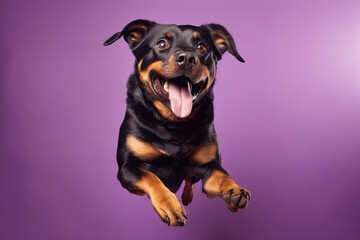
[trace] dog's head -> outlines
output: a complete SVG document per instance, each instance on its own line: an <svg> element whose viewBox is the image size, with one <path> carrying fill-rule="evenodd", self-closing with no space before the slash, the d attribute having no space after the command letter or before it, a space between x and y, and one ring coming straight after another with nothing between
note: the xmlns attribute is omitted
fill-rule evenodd
<svg viewBox="0 0 360 240"><path fill-rule="evenodd" d="M208 91L211 91L215 78L217 61L221 59L222 55L227 51L237 58L240 62L245 62L237 51L235 44L231 35L223 26L216 24L201 25L200 27L188 25L171 25L159 24L145 20L137 20L128 24L122 31L115 34L105 41L104 45L106 46L111 44L123 36L125 40L129 45L133 52L136 58L135 72L141 89L146 97L151 100L162 116L171 119L182 119L186 118L191 114Z"/></svg>

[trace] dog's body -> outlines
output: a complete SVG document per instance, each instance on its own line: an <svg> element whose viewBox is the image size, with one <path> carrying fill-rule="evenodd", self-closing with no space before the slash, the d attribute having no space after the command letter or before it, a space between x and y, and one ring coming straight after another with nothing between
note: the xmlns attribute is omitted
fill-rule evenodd
<svg viewBox="0 0 360 240"><path fill-rule="evenodd" d="M212 24L199 27L187 25L178 26L157 24L146 20L137 20L128 24L123 30L109 38L103 45L108 45L123 36L136 56L135 73L129 77L128 84L127 111L120 129L117 157L119 167L118 178L123 186L131 192L140 195L146 194L150 199L155 210L164 222L173 225L184 225L186 220L185 210L174 194L185 179L185 185L182 200L185 206L191 202L193 195L193 184L202 179L203 191L211 198L221 196L231 211L236 211L247 206L250 199L250 193L236 184L221 166L217 138L213 123L213 89L217 62L225 51L228 51L240 61L243 61L236 49L233 39L226 29L220 25Z"/></svg>

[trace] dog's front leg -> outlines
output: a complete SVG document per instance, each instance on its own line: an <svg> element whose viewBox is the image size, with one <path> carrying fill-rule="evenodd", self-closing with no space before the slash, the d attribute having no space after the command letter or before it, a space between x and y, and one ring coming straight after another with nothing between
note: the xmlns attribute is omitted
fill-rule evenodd
<svg viewBox="0 0 360 240"><path fill-rule="evenodd" d="M137 190L146 194L150 199L155 210L163 221L169 225L178 226L184 226L186 219L186 213L184 208L179 201L174 193L169 190L156 175L148 171L142 170L142 175L140 180L136 183L134 185Z"/></svg>
<svg viewBox="0 0 360 240"><path fill-rule="evenodd" d="M232 178L220 167L212 169L209 169L208 172L203 180L203 190L209 198L214 198L220 196L225 202L228 207L231 211L235 212L239 209L242 209L246 207L250 201L251 195L249 191L243 188L238 186Z"/></svg>
<svg viewBox="0 0 360 240"><path fill-rule="evenodd" d="M163 221L169 225L178 226L183 226L186 221L186 213L184 208L180 203L175 194L171 192L157 176L150 171L144 170L141 166L143 162L150 162L161 156L167 155L167 153L154 146L149 143L139 139L132 135L129 135L124 132L120 133L118 150L117 154L118 164L119 165L118 178L124 188L135 194L140 195L146 194L150 199L155 210ZM127 125L122 125L121 131L125 129L122 127Z"/></svg>

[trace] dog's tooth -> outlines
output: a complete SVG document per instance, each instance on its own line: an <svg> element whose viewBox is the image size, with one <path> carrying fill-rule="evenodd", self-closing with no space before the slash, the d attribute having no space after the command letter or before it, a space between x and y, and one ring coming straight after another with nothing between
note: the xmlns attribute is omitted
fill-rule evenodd
<svg viewBox="0 0 360 240"><path fill-rule="evenodd" d="M166 92L170 91L169 90L168 85L168 81L165 81L164 86L163 87Z"/></svg>
<svg viewBox="0 0 360 240"><path fill-rule="evenodd" d="M187 85L188 83L188 89L191 94L192 89L192 85L188 80Z"/></svg>

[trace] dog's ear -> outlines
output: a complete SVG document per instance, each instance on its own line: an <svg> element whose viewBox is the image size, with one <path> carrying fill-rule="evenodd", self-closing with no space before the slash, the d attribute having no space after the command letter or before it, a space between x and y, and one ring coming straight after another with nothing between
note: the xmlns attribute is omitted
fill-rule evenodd
<svg viewBox="0 0 360 240"><path fill-rule="evenodd" d="M221 55L225 53L227 51L233 55L235 57L241 62L245 62L243 58L239 55L238 51L237 51L235 43L231 35L227 30L226 28L221 25L217 24L208 24L206 25L205 25L210 31L215 45L217 49L220 53L218 57L221 59Z"/></svg>
<svg viewBox="0 0 360 240"><path fill-rule="evenodd" d="M157 23L146 20L139 19L129 23L124 28L121 32L116 33L104 42L103 46L107 46L113 43L123 36L124 36L125 41L129 44L130 48L133 49L143 40L148 32L148 31Z"/></svg>

